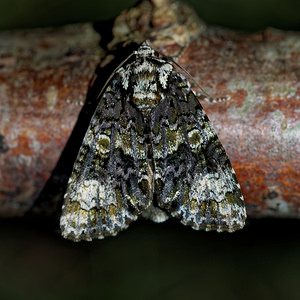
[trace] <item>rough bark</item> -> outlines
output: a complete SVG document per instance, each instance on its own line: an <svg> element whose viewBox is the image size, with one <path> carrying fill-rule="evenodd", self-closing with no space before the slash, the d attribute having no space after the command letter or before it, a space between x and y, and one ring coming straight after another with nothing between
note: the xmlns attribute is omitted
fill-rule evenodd
<svg viewBox="0 0 300 300"><path fill-rule="evenodd" d="M107 48L114 49L119 42L150 40L154 48L167 55L172 56L212 97L231 95L232 101L217 103L202 103L222 142L235 169L244 194L249 216L300 217L300 34L270 29L252 35L214 27L206 27L189 7L173 1L157 0L152 2L144 1L138 6L124 12L116 19L112 30L113 38ZM20 216L30 212L51 214L59 206L78 148L96 104L96 95L113 69L112 64L106 65L108 58L100 60L104 52L99 45L100 36L89 23L52 29L36 29L5 32L0 32L0 216ZM94 73L98 75L90 88L89 83ZM97 68L100 61L107 66Z"/></svg>

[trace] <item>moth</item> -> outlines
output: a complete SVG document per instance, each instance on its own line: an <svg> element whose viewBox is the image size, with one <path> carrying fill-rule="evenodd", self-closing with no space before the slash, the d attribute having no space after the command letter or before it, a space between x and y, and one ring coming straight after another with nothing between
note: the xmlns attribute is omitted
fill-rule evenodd
<svg viewBox="0 0 300 300"><path fill-rule="evenodd" d="M107 236L113 236L125 228L140 215L157 222L163 222L170 216L177 217L185 225L189 225L194 229L224 231L232 232L242 228L245 224L246 214L242 193L234 171L222 145L212 127L208 118L194 93L188 80L179 72L170 60L160 55L145 41L117 69L111 76L99 98L99 102L84 138L72 171L64 198L60 223L62 236L75 241L101 239Z"/></svg>

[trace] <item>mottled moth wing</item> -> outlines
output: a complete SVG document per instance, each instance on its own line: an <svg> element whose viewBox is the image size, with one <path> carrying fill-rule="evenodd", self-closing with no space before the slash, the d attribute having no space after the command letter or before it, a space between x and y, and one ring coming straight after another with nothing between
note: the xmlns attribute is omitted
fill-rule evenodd
<svg viewBox="0 0 300 300"><path fill-rule="evenodd" d="M145 140L144 123L141 113L133 106L123 91L120 73L115 73L103 93L85 136L74 165L65 196L60 223L62 235L66 238L76 241L97 239L116 234L121 230L127 227L130 222L136 219L138 213L148 207L152 197L147 184L149 184Z"/></svg>
<svg viewBox="0 0 300 300"><path fill-rule="evenodd" d="M215 134L207 117L198 100L192 91L189 82L179 73L168 59L160 57L147 43L143 43L114 73L105 88L80 149L67 189L60 222L63 236L75 241L90 240L116 234L123 229L140 214L157 222L162 222L170 215L180 218L183 224L190 225L195 229L226 231L232 232L245 226L246 213L243 198L233 169L223 147Z"/></svg>
<svg viewBox="0 0 300 300"><path fill-rule="evenodd" d="M208 118L198 100L192 91L189 82L180 74L173 69L168 79L168 93L165 94L165 98L151 115L152 144L155 169L155 189L159 206L171 212L173 216L180 218L183 224L190 225L195 229L226 231L232 232L243 227L245 223L246 213L242 194L234 171L223 147L213 129Z"/></svg>

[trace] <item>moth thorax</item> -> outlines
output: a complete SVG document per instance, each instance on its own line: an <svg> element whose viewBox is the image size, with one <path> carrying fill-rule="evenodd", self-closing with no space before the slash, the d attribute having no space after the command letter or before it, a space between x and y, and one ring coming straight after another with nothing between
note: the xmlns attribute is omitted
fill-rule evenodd
<svg viewBox="0 0 300 300"><path fill-rule="evenodd" d="M132 99L135 104L142 112L147 114L149 112L159 104L161 100L161 94L159 91L159 85L156 72L144 72L136 74L136 76L133 91L133 95Z"/></svg>

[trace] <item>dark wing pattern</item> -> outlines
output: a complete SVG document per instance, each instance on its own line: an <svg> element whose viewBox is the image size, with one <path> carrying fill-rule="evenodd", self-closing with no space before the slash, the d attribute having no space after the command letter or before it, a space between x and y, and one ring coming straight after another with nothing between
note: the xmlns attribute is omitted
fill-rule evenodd
<svg viewBox="0 0 300 300"><path fill-rule="evenodd" d="M188 82L167 59L161 58L147 43L143 43L114 73L110 82L105 89L82 144L70 178L60 220L62 235L75 241L96 239L116 234L123 229L140 214L157 222L167 220L168 214L180 218L183 224L190 225L195 229L226 231L232 232L243 227L246 219L246 213L242 194L233 169L223 147L215 134L205 113L192 91Z"/></svg>
<svg viewBox="0 0 300 300"><path fill-rule="evenodd" d="M122 93L122 82L120 75L116 73L104 92L89 126L73 168L66 193L60 223L63 236L74 241L98 239L110 235L115 235L121 230L127 227L129 223L137 218L137 214L148 207L152 199L151 190L148 186L151 181L147 164L145 139L143 119L141 113L134 107L130 103Z"/></svg>
<svg viewBox="0 0 300 300"><path fill-rule="evenodd" d="M168 92L156 109L152 111L151 117L152 145L155 170L154 174L156 183L155 188L158 204L162 208L170 211L172 215L180 218L183 224L190 225L195 229L226 231L232 232L243 227L246 219L246 213L243 199L239 185L233 169L224 149L213 130L206 114L192 91L188 82L182 75L173 71L169 77Z"/></svg>

